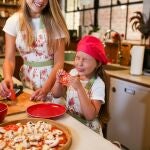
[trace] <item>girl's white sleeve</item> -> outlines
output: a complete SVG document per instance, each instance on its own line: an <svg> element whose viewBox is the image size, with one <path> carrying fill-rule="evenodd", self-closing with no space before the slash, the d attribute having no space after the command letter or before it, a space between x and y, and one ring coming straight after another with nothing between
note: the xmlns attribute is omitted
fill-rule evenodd
<svg viewBox="0 0 150 150"><path fill-rule="evenodd" d="M105 103L105 85L103 81L98 77L95 81L91 89L91 96L90 97L91 99L100 100L103 102L101 103Z"/></svg>
<svg viewBox="0 0 150 150"><path fill-rule="evenodd" d="M16 37L19 23L19 15L16 13L14 14L6 20L6 22L3 28L3 31L11 35Z"/></svg>

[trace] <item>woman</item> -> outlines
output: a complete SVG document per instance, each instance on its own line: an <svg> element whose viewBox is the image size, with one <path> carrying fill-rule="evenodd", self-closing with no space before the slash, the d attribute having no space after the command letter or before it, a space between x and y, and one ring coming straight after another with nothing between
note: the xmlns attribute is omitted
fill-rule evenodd
<svg viewBox="0 0 150 150"><path fill-rule="evenodd" d="M21 68L20 76L24 86L36 91L31 95L31 100L45 100L48 93L51 89L54 83L57 70L63 68L64 60L64 51L65 45L69 40L69 34L58 3L57 0L22 0L22 5L19 11L11 16L7 21L3 29L5 32L5 60L3 65L4 79L0 86L2 96L6 97L10 94L9 89L13 89L13 82L12 78L14 71L15 65L15 61L16 47L25 62Z"/></svg>

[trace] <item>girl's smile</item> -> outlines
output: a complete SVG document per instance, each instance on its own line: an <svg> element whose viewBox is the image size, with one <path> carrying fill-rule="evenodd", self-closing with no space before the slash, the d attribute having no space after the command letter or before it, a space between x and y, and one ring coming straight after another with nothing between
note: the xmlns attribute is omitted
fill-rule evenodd
<svg viewBox="0 0 150 150"><path fill-rule="evenodd" d="M46 5L42 3L37 1L34 1L34 5L35 3L36 7L41 7Z"/></svg>

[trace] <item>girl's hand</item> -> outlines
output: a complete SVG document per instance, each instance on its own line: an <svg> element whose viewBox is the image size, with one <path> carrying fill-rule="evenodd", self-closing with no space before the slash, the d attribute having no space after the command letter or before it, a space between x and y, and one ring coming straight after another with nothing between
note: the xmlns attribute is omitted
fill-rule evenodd
<svg viewBox="0 0 150 150"><path fill-rule="evenodd" d="M66 71L62 69L59 69L57 72L56 77L56 81L58 81L59 82L63 75L64 76L66 73Z"/></svg>
<svg viewBox="0 0 150 150"><path fill-rule="evenodd" d="M56 83L61 83L62 85L66 85L67 87L70 76L70 74L65 71L61 69L59 70L58 71L56 77Z"/></svg>
<svg viewBox="0 0 150 150"><path fill-rule="evenodd" d="M13 82L12 78L8 78L10 79L4 79L0 84L0 95L3 97L9 97L10 95L10 90L13 90Z"/></svg>
<svg viewBox="0 0 150 150"><path fill-rule="evenodd" d="M31 95L30 100L35 101L45 101L47 96L47 94L43 88L40 88L37 90Z"/></svg>
<svg viewBox="0 0 150 150"><path fill-rule="evenodd" d="M70 76L69 80L68 85L72 86L75 90L78 90L81 86L82 88L82 85L80 81L80 78L77 76Z"/></svg>

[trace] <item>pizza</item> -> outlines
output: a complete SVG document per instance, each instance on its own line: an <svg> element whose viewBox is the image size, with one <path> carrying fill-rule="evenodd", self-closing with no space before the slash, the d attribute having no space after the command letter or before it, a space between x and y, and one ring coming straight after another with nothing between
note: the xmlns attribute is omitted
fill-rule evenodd
<svg viewBox="0 0 150 150"><path fill-rule="evenodd" d="M61 77L59 82L62 83L62 84L67 86L69 82L70 74L66 72L65 72L63 76Z"/></svg>
<svg viewBox="0 0 150 150"><path fill-rule="evenodd" d="M73 69L68 73L64 71L63 74L62 76L61 74L61 77L59 81L60 83L66 86L68 86L69 80L71 76L77 76L78 75L78 71L75 69Z"/></svg>
<svg viewBox="0 0 150 150"><path fill-rule="evenodd" d="M2 124L0 127L0 150L68 150L71 144L71 136L70 132L67 127L61 124L51 120L45 119L25 119L21 120L18 120L7 123Z"/></svg>

